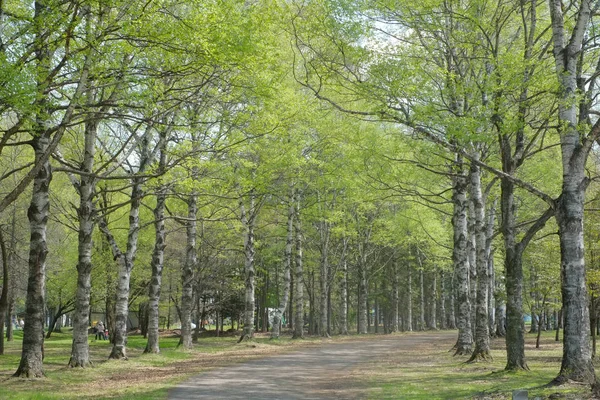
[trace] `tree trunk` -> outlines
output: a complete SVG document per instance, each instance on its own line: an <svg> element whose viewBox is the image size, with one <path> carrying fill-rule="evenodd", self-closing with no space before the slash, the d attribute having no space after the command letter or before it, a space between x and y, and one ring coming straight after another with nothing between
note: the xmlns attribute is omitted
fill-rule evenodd
<svg viewBox="0 0 600 400"><path fill-rule="evenodd" d="M2 291L0 297L0 355L4 355L4 328L6 322L7 326L12 325L10 318L7 318L7 314L9 306L9 297L8 295L10 280L7 249L2 230L0 226L0 261L2 262L3 280Z"/></svg>
<svg viewBox="0 0 600 400"><path fill-rule="evenodd" d="M584 257L583 220L584 192L581 184L585 179L583 164L580 171L570 174L564 173L563 191L558 206L556 217L558 223L561 249L561 275L564 323L563 338L563 357L560 371L557 379L560 383L567 379L580 382L595 383L596 379L593 365L591 360L589 315Z"/></svg>
<svg viewBox="0 0 600 400"><path fill-rule="evenodd" d="M496 316L495 321L495 337L506 337L506 309L503 302L501 301L501 297L496 297L496 305L495 312Z"/></svg>
<svg viewBox="0 0 600 400"><path fill-rule="evenodd" d="M191 314L193 307L193 296L194 274L197 264L197 250L196 246L197 224L197 195L196 191L192 191L187 202L188 208L186 226L186 259L182 271L181 316L180 314L181 328L181 333L179 345L184 349L191 349L193 341L191 323Z"/></svg>
<svg viewBox="0 0 600 400"><path fill-rule="evenodd" d="M291 258L290 275L290 296L288 310L288 319L287 317L288 325L288 330L289 328L292 332L294 328L294 306L295 302L294 295L295 291L294 280L295 267L293 254Z"/></svg>
<svg viewBox="0 0 600 400"><path fill-rule="evenodd" d="M164 252L166 245L166 235L164 214L168 187L162 183L157 189L156 198L156 205L153 211L154 215L154 220L155 240L151 263L152 274L149 286L148 303L147 308L148 312L147 329L147 335L148 339L144 353L150 353L157 354L160 352L159 341L159 307L164 259ZM166 168L167 157L166 152L166 140L163 140L163 147L160 152L159 167L159 173L163 173Z"/></svg>
<svg viewBox="0 0 600 400"><path fill-rule="evenodd" d="M435 330L437 329L437 300L438 296L437 289L437 272L433 271L431 275L432 277L431 288L430 307L429 314L430 312L429 324L428 328Z"/></svg>
<svg viewBox="0 0 600 400"><path fill-rule="evenodd" d="M139 212L143 195L142 185L143 181L139 176L132 178L133 187L132 185L130 210L129 215L129 226L126 253L121 251L114 237L108 227L108 223L104 214L100 220L99 226L111 248L113 254L113 258L118 262L118 279L116 292L115 311L115 325L111 335L111 342L113 346L109 359L127 359L126 351L127 337L127 325L129 314L129 288L131 273L137 249L137 242L139 231Z"/></svg>
<svg viewBox="0 0 600 400"><path fill-rule="evenodd" d="M368 334L367 322L368 304L367 293L367 282L366 263L366 259L363 259L363 252L362 254L359 254L360 261L359 270L359 285L358 308L358 334Z"/></svg>
<svg viewBox="0 0 600 400"><path fill-rule="evenodd" d="M347 263L346 254L348 239L344 237L343 241L344 241L342 257L341 262L341 270L340 293L340 329L339 331L341 335L349 335L348 326L348 268Z"/></svg>
<svg viewBox="0 0 600 400"><path fill-rule="evenodd" d="M7 325L6 334L6 341L9 342L14 340L14 329L13 324L9 322ZM12 316L14 315L14 301L15 301L13 296L11 293L9 301L7 316L9 320L12 320Z"/></svg>
<svg viewBox="0 0 600 400"><path fill-rule="evenodd" d="M254 259L255 253L254 240L254 235L256 211L255 196L254 190L250 190L250 204L249 209L246 213L245 206L241 203L241 218L245 231L244 245L245 263L245 298L244 321L244 327L242 336L239 341L252 339L254 335L255 291L255 270Z"/></svg>
<svg viewBox="0 0 600 400"><path fill-rule="evenodd" d="M303 273L303 236L300 215L301 194L296 191L296 199L294 220L295 230L296 262L295 268L294 285L295 291L294 295L295 307L294 330L293 338L303 338L304 328L304 295L303 290L304 286Z"/></svg>
<svg viewBox="0 0 600 400"><path fill-rule="evenodd" d="M470 269L468 251L468 240L469 236L467 227L468 223L467 212L468 208L467 201L467 180L464 174L462 160L458 158L456 164L456 173L454 179L453 196L453 259L458 306L457 324L458 330L458 336L455 355L467 355L472 353L472 345L473 341L471 327L471 308L469 294L469 275Z"/></svg>
<svg viewBox="0 0 600 400"><path fill-rule="evenodd" d="M503 235L505 255L504 259L506 296L506 325L498 323L497 328L497 335L502 337L505 332L507 355L506 370L528 370L524 352L525 344L525 330L523 310L523 274L522 257L527 241L521 240L518 244L516 238L516 207L514 195L514 183L508 179L502 177L501 184L501 230ZM515 162L512 158L512 152L509 137L504 135L501 140L503 163L503 170L513 175L515 167Z"/></svg>
<svg viewBox="0 0 600 400"><path fill-rule="evenodd" d="M319 222L320 246L321 253L320 262L320 335L324 337L329 337L329 334L327 330L328 312L328 304L327 300L329 288L329 256L328 258L330 235L330 228L329 223L325 221Z"/></svg>
<svg viewBox="0 0 600 400"><path fill-rule="evenodd" d="M410 332L413 331L412 318L412 271L411 264L407 262L407 288L406 292L407 300L407 309L406 324L405 322L406 327L405 329Z"/></svg>
<svg viewBox="0 0 600 400"><path fill-rule="evenodd" d="M116 299L115 301L116 294L114 291L113 279L112 274L109 267L111 265L107 263L106 274L106 284L105 303L106 323L105 327L109 330L109 337L110 343L114 345L114 335L113 333L116 329L116 308L115 310L116 303Z"/></svg>
<svg viewBox="0 0 600 400"><path fill-rule="evenodd" d="M314 270L311 268L309 272L309 284L307 288L308 295L309 313L309 317L308 321L309 325L309 334L312 335L316 333L316 329L315 310L315 277Z"/></svg>
<svg viewBox="0 0 600 400"><path fill-rule="evenodd" d="M475 208L473 200L469 198L468 205L468 218L467 222L468 236L468 248L469 270L469 297L471 309L470 310L471 330L472 337L476 338L476 320L477 288L477 254Z"/></svg>
<svg viewBox="0 0 600 400"><path fill-rule="evenodd" d="M283 290L279 305L274 314L271 336L272 339L278 339L280 335L280 330L281 320L288 305L290 294L291 271L293 240L293 229L294 215L295 199L292 191L288 207L286 244L284 252Z"/></svg>
<svg viewBox="0 0 600 400"><path fill-rule="evenodd" d="M582 68L579 64L585 54L583 43L586 38L591 19L591 0L584 0L580 2L575 24L570 26L571 34L568 38L563 13L563 3L559 0L549 0L552 27L553 53L555 60L557 79L560 85L558 115L558 122L560 137L563 173L562 190L556 205L556 219L558 223L561 253L561 286L564 322L563 343L563 355L561 369L555 381L560 383L570 380L595 384L596 378L591 358L589 316L584 255L583 225L585 192L588 182L585 171L587 157L600 132L597 121L587 137L582 139L580 131L587 122L588 114L585 110L585 98L579 100L579 93L586 89L577 87Z"/></svg>
<svg viewBox="0 0 600 400"><path fill-rule="evenodd" d="M448 292L449 300L448 324L447 327L449 329L457 329L456 322L456 315L455 311L456 309L455 298L456 288L454 284L455 280L455 274L451 274L450 281L451 282L450 289Z"/></svg>
<svg viewBox="0 0 600 400"><path fill-rule="evenodd" d="M540 316L538 320L538 330L536 340L536 348L540 348L540 341L542 329L543 322L544 320L543 315L544 317L547 313L546 306L546 295L544 294L542 302L542 306L540 310Z"/></svg>
<svg viewBox="0 0 600 400"><path fill-rule="evenodd" d="M116 290L115 309L115 327L111 334L112 338L111 343L114 345L108 358L115 359L127 359L126 349L127 339L127 325L129 310L128 304L129 292L129 286L132 264L126 260L126 256L121 253L118 258L118 281Z"/></svg>
<svg viewBox="0 0 600 400"><path fill-rule="evenodd" d="M445 275L443 270L440 270L440 292L441 290L440 297L440 328L443 330L447 329L446 303L447 295L445 287Z"/></svg>
<svg viewBox="0 0 600 400"><path fill-rule="evenodd" d="M374 316L373 320L374 324L374 333L379 333L379 327L382 317L382 310L380 307L377 284L375 281L374 286Z"/></svg>
<svg viewBox="0 0 600 400"><path fill-rule="evenodd" d="M477 289L475 344L475 348L469 362L481 360L491 359L488 313L489 268L487 260L486 247L486 235L485 206L481 188L481 176L480 169L476 164L471 164L470 178L471 194L471 199L474 206L475 225L476 247Z"/></svg>
<svg viewBox="0 0 600 400"><path fill-rule="evenodd" d="M14 315L15 301L15 291L8 286L7 295L8 296L7 303L7 317L6 321L7 325L6 332L6 340L9 342L14 340L14 327L12 323L12 317L15 316L16 321L16 316ZM17 213L16 208L16 202L13 205L13 212L11 216L11 228L9 249L7 249L7 266L14 266L16 262L15 258L17 241L16 232L16 217ZM11 279L11 275L7 275Z"/></svg>
<svg viewBox="0 0 600 400"><path fill-rule="evenodd" d="M562 327L562 313L563 315L562 308L561 308L558 313L557 320L555 336L555 341L557 341L557 343L560 339L559 336L560 330Z"/></svg>
<svg viewBox="0 0 600 400"><path fill-rule="evenodd" d="M488 296L487 302L488 304L488 331L490 336L493 336L495 332L495 325L494 316L495 312L494 303L495 276L494 265L494 252L492 248L492 243L494 231L496 207L496 200L490 209L487 223L485 229L485 251L487 266L489 281L488 290L487 288Z"/></svg>
<svg viewBox="0 0 600 400"><path fill-rule="evenodd" d="M52 176L50 163L46 161L34 180L31 202L28 211L28 216L30 227L29 273L26 299L22 351L20 364L14 376L32 378L44 376L42 361L43 357L45 289L46 258L48 251L46 239L46 234L50 203L48 192ZM44 128L39 126L36 134L32 140L32 146L35 152L36 163L43 157L48 148L50 139L44 132Z"/></svg>
<svg viewBox="0 0 600 400"><path fill-rule="evenodd" d="M392 332L399 332L399 323L398 319L399 313L399 271L398 262L395 258L393 266L393 279L392 300L392 304L391 311L392 309L391 328Z"/></svg>
<svg viewBox="0 0 600 400"><path fill-rule="evenodd" d="M420 304L419 323L419 330L423 331L426 327L425 316L425 296L424 291L425 291L423 266L421 265L421 261L419 256L419 262L420 266L419 271L419 280L420 292L419 290L420 299L419 306Z"/></svg>
<svg viewBox="0 0 600 400"><path fill-rule="evenodd" d="M76 188L79 195L80 205L77 211L79 226L77 277L77 285L73 326L73 335L71 355L68 365L72 367L80 367L85 368L91 366L89 354L88 334L90 309L93 236L96 215L93 202L95 191L96 179L90 175L81 175ZM96 119L85 122L84 155L81 170L92 175L93 171L98 123ZM93 101L93 94L88 94L88 102Z"/></svg>

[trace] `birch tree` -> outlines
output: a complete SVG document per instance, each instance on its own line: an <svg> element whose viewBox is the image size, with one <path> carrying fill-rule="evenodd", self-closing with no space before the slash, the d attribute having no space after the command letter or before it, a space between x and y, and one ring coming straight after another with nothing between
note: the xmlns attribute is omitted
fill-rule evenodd
<svg viewBox="0 0 600 400"><path fill-rule="evenodd" d="M284 265L283 276L283 292L278 306L274 314L271 338L276 339L280 337L280 329L282 318L286 309L288 306L290 295L291 272L292 262L292 256L294 233L293 227L294 223L295 207L294 188L289 189L291 193L288 200L286 230L286 238L284 255L283 260Z"/></svg>
<svg viewBox="0 0 600 400"><path fill-rule="evenodd" d="M34 56L36 68L35 83L36 90L35 101L35 121L30 132L32 136L31 145L35 153L33 175L33 188L28 214L30 229L29 274L23 344L20 364L14 376L31 378L43 376L42 355L44 315L44 290L47 252L46 233L50 202L48 194L49 186L52 179L52 173L49 157L58 144L67 124L73 117L74 109L83 93L87 84L90 58L85 56L78 74L71 78L77 83L69 99L70 104L59 119L59 125L53 124L53 108L49 93L53 90L49 84L54 83L54 77L62 70L67 59L71 58L73 50L69 44L74 38L74 30L80 17L84 16L90 9L65 6L65 9L53 9L41 2L35 2L32 21L34 44L31 50ZM61 26L48 28L47 21L65 14L73 18L72 22ZM53 52L64 48L63 60L57 63L53 59ZM51 46L49 43L50 37L60 34L61 40Z"/></svg>
<svg viewBox="0 0 600 400"><path fill-rule="evenodd" d="M556 381L561 383L570 380L595 384L596 376L592 362L589 338L589 315L584 256L583 225L583 209L586 189L589 181L585 171L585 164L592 146L600 136L600 119L592 124L590 113L600 64L592 63L592 70L588 72L585 63L588 55L593 57L593 52L583 48L587 33L591 26L592 15L597 11L597 4L587 0L578 1L573 4L573 15L566 15L561 1L550 0L549 4L552 26L553 53L555 61L556 78L560 86L558 116L563 174L561 193L555 204L556 218L559 228L561 256L561 281L564 323L563 354L561 368ZM591 73L590 78L585 78L584 73ZM566 23L572 20L572 24Z"/></svg>

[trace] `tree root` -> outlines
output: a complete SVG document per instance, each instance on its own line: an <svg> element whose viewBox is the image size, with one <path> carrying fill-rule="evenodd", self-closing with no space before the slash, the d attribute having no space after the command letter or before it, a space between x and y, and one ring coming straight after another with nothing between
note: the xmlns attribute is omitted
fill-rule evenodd
<svg viewBox="0 0 600 400"><path fill-rule="evenodd" d="M69 361L68 366L70 368L87 368L92 367L94 366L92 362L88 360L88 361L77 360L72 357L71 357Z"/></svg>
<svg viewBox="0 0 600 400"><path fill-rule="evenodd" d="M128 360L128 358L126 355L124 347L116 346L117 347L113 347L113 349L109 357L108 356L109 359L122 360Z"/></svg>
<svg viewBox="0 0 600 400"><path fill-rule="evenodd" d="M458 347L460 346L455 346L456 351L455 352L453 356L462 356L471 355L473 352L471 347L470 346L466 346Z"/></svg>
<svg viewBox="0 0 600 400"><path fill-rule="evenodd" d="M241 335L241 336L237 342L238 343L250 341L252 338L251 336L246 333L245 333Z"/></svg>
<svg viewBox="0 0 600 400"><path fill-rule="evenodd" d="M46 377L45 372L41 369L35 369L27 367L19 367L17 371L11 377L20 378L32 379L37 378L44 378Z"/></svg>
<svg viewBox="0 0 600 400"><path fill-rule="evenodd" d="M514 364L509 365L509 364L506 365L504 370L507 371L511 372L522 371L530 371L530 369L525 361L521 362L513 365Z"/></svg>
<svg viewBox="0 0 600 400"><path fill-rule="evenodd" d="M473 352L470 358L467 362L468 363L473 363L485 361L486 362L494 360L489 352L489 351L478 350L474 352Z"/></svg>

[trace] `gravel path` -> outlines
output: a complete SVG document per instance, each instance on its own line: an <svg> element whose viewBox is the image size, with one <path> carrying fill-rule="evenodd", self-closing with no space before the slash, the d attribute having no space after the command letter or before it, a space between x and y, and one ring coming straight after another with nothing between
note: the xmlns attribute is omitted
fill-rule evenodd
<svg viewBox="0 0 600 400"><path fill-rule="evenodd" d="M194 377L171 390L168 399L201 399L260 400L264 399L293 400L301 399L322 400L335 398L352 399L361 399L366 397L366 391L354 377L361 374L361 367L381 356L393 351L413 348L424 343L442 340L449 341L456 337L456 332L429 332L394 336L381 336L381 339L372 339L323 344L317 347L304 348L291 353L264 358L213 370Z"/></svg>

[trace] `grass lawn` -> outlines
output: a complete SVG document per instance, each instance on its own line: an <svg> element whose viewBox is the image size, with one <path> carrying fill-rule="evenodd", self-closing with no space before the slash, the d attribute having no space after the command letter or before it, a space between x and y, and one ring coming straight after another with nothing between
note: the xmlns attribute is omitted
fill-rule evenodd
<svg viewBox="0 0 600 400"><path fill-rule="evenodd" d="M453 337L446 341L415 346L390 353L385 357L365 367L366 374L357 373L357 377L367 389L369 399L420 399L424 400L443 399L511 399L514 390L527 390L529 399L592 399L590 386L573 383L557 387L545 386L559 373L562 354L562 342L554 342L554 332L544 332L539 350L535 348L535 334L526 334L526 356L530 371L512 372L503 371L506 364L506 355L504 338L491 340L493 361L469 364L465 363L468 357L454 357L450 350L457 338Z"/></svg>
<svg viewBox="0 0 600 400"><path fill-rule="evenodd" d="M201 338L189 352L176 348L179 337L161 337L161 355L146 355L142 353L146 343L145 339L138 335L129 336L127 361L107 360L111 347L108 341L90 341L90 350L94 367L86 369L71 369L67 367L71 345L71 333L54 334L45 343L45 368L47 378L32 380L11 378L20 361L21 332L16 332L15 341L6 343L6 354L0 357L0 399L65 399L88 398L143 399L165 399L170 387L201 371L278 353L287 352L300 346L312 346L326 342L346 340L354 341L378 340L382 337L374 335L341 337L337 336L332 339L313 338L296 342L285 336L277 341L270 341L266 335L259 335L253 342L236 344L237 337ZM466 365L466 357L454 357L450 350L457 337L453 332L443 334L444 339L400 346L383 357L366 361L351 372L347 382L338 382L341 386L353 387L371 399L510 399L514 389L528 389L530 399L592 399L588 386L573 384L557 387L544 387L558 374L562 350L561 342L555 342L552 331L543 335L541 349L535 349L535 335L527 335L526 353L531 372L507 373L503 371L505 363L504 339L493 339L493 361ZM420 333L395 334L401 342Z"/></svg>
<svg viewBox="0 0 600 400"><path fill-rule="evenodd" d="M84 369L72 369L67 367L71 349L72 338L70 332L52 334L51 338L45 341L45 353L44 366L46 378L33 380L19 379L10 377L17 369L20 359L22 331L15 331L15 341L5 343L5 355L0 356L0 399L69 399L90 398L143 399L165 399L169 388L190 376L207 369L283 352L301 346L312 345L321 339L293 341L287 337L274 341L269 340L268 336L258 336L253 343L236 344L238 337L212 337L200 339L189 352L177 348L179 337L160 337L161 354L142 354L147 341L140 335L129 335L127 351L129 360L107 360L111 347L109 341L93 341L94 336L90 334L90 354L95 367Z"/></svg>

